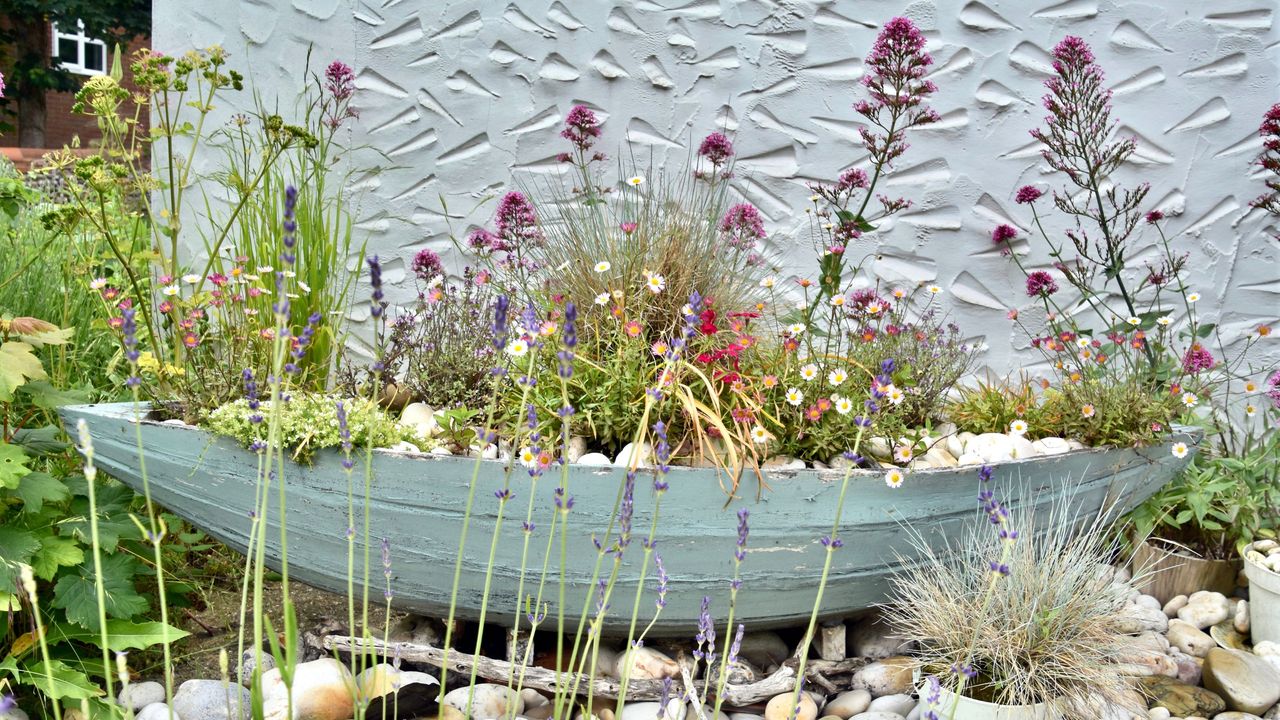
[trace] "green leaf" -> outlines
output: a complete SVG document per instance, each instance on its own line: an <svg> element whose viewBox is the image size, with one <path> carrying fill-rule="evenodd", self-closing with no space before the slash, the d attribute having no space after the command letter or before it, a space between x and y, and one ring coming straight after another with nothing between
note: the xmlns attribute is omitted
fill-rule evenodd
<svg viewBox="0 0 1280 720"><path fill-rule="evenodd" d="M32 557L41 547L40 539L34 534L28 530L7 525L0 527L0 561L0 573L3 573L3 565L15 565L19 563L29 563ZM9 586L0 583L0 588Z"/></svg>
<svg viewBox="0 0 1280 720"><path fill-rule="evenodd" d="M48 535L40 539L41 547L34 555L31 564L34 574L39 578L45 580L51 580L57 572L60 567L77 565L84 561L85 557L84 551L75 540L53 535Z"/></svg>
<svg viewBox="0 0 1280 720"><path fill-rule="evenodd" d="M64 483L48 474L43 472L34 472L20 479L14 493L23 503L23 513L40 513L45 503L57 503L67 500L70 496L69 490Z"/></svg>
<svg viewBox="0 0 1280 720"><path fill-rule="evenodd" d="M1196 333L1196 337L1203 339L1209 337L1216 327L1216 323L1205 323L1197 327Z"/></svg>
<svg viewBox="0 0 1280 720"><path fill-rule="evenodd" d="M102 580L105 595L104 604L107 615L112 618L129 619L147 610L149 606L147 599L137 593L133 580L142 567L134 557L125 553L115 553L102 557ZM93 631L98 628L98 608L93 567L82 565L78 572L65 575L58 580L54 589L54 606L65 610L68 620Z"/></svg>
<svg viewBox="0 0 1280 720"><path fill-rule="evenodd" d="M34 354L32 346L23 342L9 341L0 346L0 402L12 402L14 391L30 380L42 380L47 378L39 358Z"/></svg>
<svg viewBox="0 0 1280 720"><path fill-rule="evenodd" d="M29 459L26 453L20 447L6 443L0 442L0 488L7 489L17 488L21 478L33 472L26 466Z"/></svg>
<svg viewBox="0 0 1280 720"><path fill-rule="evenodd" d="M21 428L14 432L12 442L25 448L30 454L38 456L59 453L71 446L62 440L61 430L57 426L49 425L38 428Z"/></svg>
<svg viewBox="0 0 1280 720"><path fill-rule="evenodd" d="M51 660L47 666L43 661L28 668L20 668L18 672L19 682L35 687L50 699L90 699L101 695L102 691L90 681L87 675L72 668L59 660Z"/></svg>
<svg viewBox="0 0 1280 720"><path fill-rule="evenodd" d="M137 622L117 619L106 621L108 650L115 652L146 648L163 643L167 637L170 643L186 637L190 634L178 628L158 622ZM101 632L66 624L59 624L50 629L47 637L50 643L70 641L82 642L101 647Z"/></svg>
<svg viewBox="0 0 1280 720"><path fill-rule="evenodd" d="M82 389L68 388L56 388L46 380L40 380L27 383L22 389L31 399L36 406L45 409L55 409L62 406L87 403L90 398L90 394Z"/></svg>

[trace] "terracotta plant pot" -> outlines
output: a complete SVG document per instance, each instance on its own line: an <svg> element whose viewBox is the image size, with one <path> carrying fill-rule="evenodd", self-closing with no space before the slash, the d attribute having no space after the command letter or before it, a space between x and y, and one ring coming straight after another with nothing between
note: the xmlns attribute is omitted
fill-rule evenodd
<svg viewBox="0 0 1280 720"><path fill-rule="evenodd" d="M1147 573L1147 577L1138 579L1134 584L1135 588L1158 599L1162 604L1179 595L1187 595L1202 590L1217 591L1229 597L1234 593L1241 564L1240 559L1215 560L1192 556L1186 548L1158 538L1151 538L1139 546L1135 552L1132 562L1134 574Z"/></svg>

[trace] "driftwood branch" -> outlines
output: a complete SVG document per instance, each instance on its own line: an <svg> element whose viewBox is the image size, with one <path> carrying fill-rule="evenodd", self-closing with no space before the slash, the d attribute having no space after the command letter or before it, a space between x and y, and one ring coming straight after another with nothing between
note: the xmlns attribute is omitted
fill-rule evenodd
<svg viewBox="0 0 1280 720"><path fill-rule="evenodd" d="M451 650L448 654L448 668L450 672L467 673L474 667L478 675L488 680L506 683L518 671L523 671L523 687L550 692L555 692L559 680L567 683L577 680L582 693L589 687L595 697L616 699L621 691L621 683L613 678L578 676L573 673L557 673L550 669L532 666L520 667L508 662ZM445 650L428 645L405 643L384 643L379 640L327 635L322 641L326 650L372 654L442 667L445 663ZM796 675L796 662L792 658L768 676L752 683L726 685L724 689L724 704L739 707L763 701L793 689ZM837 686L832 678L850 675L865 665L866 660L855 658L838 661L813 660L806 665L806 678L828 688ZM633 679L628 682L627 697L633 701L658 700L662 697L662 681ZM686 677L685 688L701 695L706 681L692 681L693 687L689 689Z"/></svg>

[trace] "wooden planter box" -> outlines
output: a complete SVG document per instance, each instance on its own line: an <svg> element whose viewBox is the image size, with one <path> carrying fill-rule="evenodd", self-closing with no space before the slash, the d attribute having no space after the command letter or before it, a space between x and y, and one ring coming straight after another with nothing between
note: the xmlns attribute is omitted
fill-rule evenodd
<svg viewBox="0 0 1280 720"><path fill-rule="evenodd" d="M743 481L739 498L728 504L721 477L715 470L674 467L660 510L658 545L671 578L667 604L652 634L686 635L696 623L703 595L713 596L716 615L722 617L732 571L738 508L750 509L750 535L735 619L752 629L795 624L809 617L827 551L819 540L830 532L843 470L768 470L761 490L752 476ZM937 548L944 541L957 543L978 514L978 466L914 471L899 490L887 488L882 471L854 471L839 532L844 546L836 552L821 610L823 617L842 617L884 601L890 573L915 557L908 533L919 533ZM379 564L378 542L385 537L391 543L394 605L438 618L447 614L461 525L475 460L375 450L370 508L374 564ZM246 548L255 493L256 455L229 438L214 436L196 427L141 421L152 498L238 551ZM1058 502L1078 511L1080 522L1092 522L1098 510L1115 502L1122 511L1135 506L1172 478L1191 458L1176 459L1169 450L1175 440L1192 444L1199 438L1188 430L1147 449L1088 449L1000 464L992 487L1014 512ZM347 480L337 451L319 451L311 464L286 467L290 577L343 594L347 585ZM572 592L565 613L572 618L581 611L597 556L592 538L607 530L624 475L623 468L570 465L567 492L576 500L569 518L566 576ZM69 429L83 418L92 435L100 469L141 492L134 422L148 410L125 403L65 407L60 412ZM479 608L505 464L495 460L482 462L460 583L459 613L473 619ZM504 623L515 611L530 480L520 467L510 479L515 499L509 502L494 565L489 618ZM640 546L652 518L651 471L641 471L635 498L635 538L621 565L607 628L625 630L639 573ZM558 471L539 480L525 591L536 586L549 531L552 493L560 481ZM267 564L279 568L279 530L274 497L267 536ZM642 624L654 614L652 565L640 609ZM554 598L559 552L555 549L546 599ZM380 565L371 571L376 598L382 581ZM357 494L362 494L362 463L356 467ZM1034 514L1043 523L1050 512Z"/></svg>

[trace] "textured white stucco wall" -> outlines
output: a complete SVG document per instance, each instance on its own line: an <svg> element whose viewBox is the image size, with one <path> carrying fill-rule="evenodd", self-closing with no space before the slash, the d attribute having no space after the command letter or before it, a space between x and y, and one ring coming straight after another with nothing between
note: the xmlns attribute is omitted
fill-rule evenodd
<svg viewBox="0 0 1280 720"><path fill-rule="evenodd" d="M914 134L911 147L888 180L888 191L907 195L916 205L874 235L882 257L874 266L889 281L932 281L948 289L952 313L969 335L986 341L988 366L1005 371L1036 359L1006 321L1006 309L1028 304L1018 272L990 248L989 231L1002 221L1027 229L1029 216L1011 200L1018 185L1051 181L1027 131L1042 121L1042 82L1051 73L1048 51L1064 34L1079 34L1091 43L1107 74L1123 132L1138 138L1138 153L1122 175L1152 183L1151 202L1171 215L1177 246L1190 252L1193 284L1205 297L1201 310L1220 317L1228 339L1280 317L1280 244L1270 239L1280 228L1247 204L1262 188L1250 161L1261 146L1255 130L1266 107L1280 99L1280 7L1275 0L1113 2L1109 0L920 0L908 3L860 0L532 0L448 2L425 0L277 0L198 2L155 0L155 48L171 52L217 43L226 47L264 95L296 91L308 43L315 43L314 64L342 58L358 71L360 117L349 140L385 152L393 166L359 179L358 229L369 236L371 250L389 261L388 280L398 281L417 248L451 249L439 196L445 195L454 232L488 221L494 204L475 205L512 180L564 171L553 159L564 146L557 133L569 107L583 101L607 116L601 148L612 154L628 139L639 153L678 165L689 156L689 143L720 127L732 133L739 156L738 192L768 216L778 252L804 273L806 253L784 252L790 243L809 248L802 221L809 180L827 179L863 159L852 102L858 99L862 60L882 22L904 13L928 32L941 123ZM1142 236L1136 260L1150 255L1152 236ZM1275 365L1279 340L1259 359Z"/></svg>

